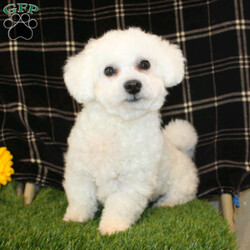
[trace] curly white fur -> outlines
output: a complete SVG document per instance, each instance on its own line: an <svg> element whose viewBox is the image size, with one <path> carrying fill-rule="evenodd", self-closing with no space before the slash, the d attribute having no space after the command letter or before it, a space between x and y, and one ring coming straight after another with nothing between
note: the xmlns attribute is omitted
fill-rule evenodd
<svg viewBox="0 0 250 250"><path fill-rule="evenodd" d="M159 110L162 105L167 94L166 87L174 86L182 80L184 73L184 59L179 48L157 36L146 33L137 28L132 28L123 31L117 30L108 32L98 39L91 39L87 44L82 52L68 59L64 69L64 77L66 85L71 95L80 103L84 103L84 108L78 115L77 119L68 139L68 150L65 156L65 163L64 186L68 201L68 207L63 220L83 222L93 218L97 208L98 201L104 205L99 229L102 234L111 234L117 231L123 231L136 222L149 202L158 199L156 206L172 206L185 203L195 198L198 184L197 170L191 159L197 140L197 136L193 127L188 122L180 120L173 121L162 131L160 125L161 121ZM132 80L139 81L142 85L140 91L135 94L128 93L123 84ZM138 67L142 60L150 61L150 68L145 70ZM111 76L104 75L105 67L113 67L116 73Z"/></svg>

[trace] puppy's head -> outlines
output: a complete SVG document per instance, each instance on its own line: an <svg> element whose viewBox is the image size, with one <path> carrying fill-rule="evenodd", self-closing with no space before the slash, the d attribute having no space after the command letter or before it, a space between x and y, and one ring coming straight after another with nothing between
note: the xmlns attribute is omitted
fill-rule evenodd
<svg viewBox="0 0 250 250"><path fill-rule="evenodd" d="M137 28L130 28L126 30L114 30L108 32L98 39L91 39L86 45L83 51L76 55L69 58L64 68L64 77L66 85L71 95L80 103L88 104L90 102L94 101L98 102L106 108L107 112L119 115L125 119L132 119L146 113L151 110L158 110L163 104L167 92L165 88L174 86L182 81L184 74L184 58L178 46L170 44L169 42L155 35L146 33Z"/></svg>

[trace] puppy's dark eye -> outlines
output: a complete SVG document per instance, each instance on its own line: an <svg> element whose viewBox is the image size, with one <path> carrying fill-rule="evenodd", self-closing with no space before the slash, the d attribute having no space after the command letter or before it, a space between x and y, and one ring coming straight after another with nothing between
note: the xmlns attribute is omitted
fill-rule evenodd
<svg viewBox="0 0 250 250"><path fill-rule="evenodd" d="M148 70L150 68L150 64L148 60L143 60L139 63L138 68L144 70Z"/></svg>
<svg viewBox="0 0 250 250"><path fill-rule="evenodd" d="M109 66L110 67L106 67L104 70L104 74L107 76L111 76L115 74L116 72L116 71L113 67Z"/></svg>

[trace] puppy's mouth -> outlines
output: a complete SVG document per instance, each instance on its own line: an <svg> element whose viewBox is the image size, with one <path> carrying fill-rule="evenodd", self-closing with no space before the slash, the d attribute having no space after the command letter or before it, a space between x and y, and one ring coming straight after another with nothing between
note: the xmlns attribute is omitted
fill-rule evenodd
<svg viewBox="0 0 250 250"><path fill-rule="evenodd" d="M134 97L125 99L125 102L130 103L135 103L140 101L144 98L140 97L132 96Z"/></svg>

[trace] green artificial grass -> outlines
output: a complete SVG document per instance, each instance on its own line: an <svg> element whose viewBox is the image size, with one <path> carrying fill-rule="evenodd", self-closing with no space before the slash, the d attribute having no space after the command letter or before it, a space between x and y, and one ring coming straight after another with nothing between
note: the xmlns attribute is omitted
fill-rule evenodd
<svg viewBox="0 0 250 250"><path fill-rule="evenodd" d="M233 249L237 248L235 234L230 233L228 225L221 217L215 209L205 201L195 200L187 204L170 208L148 208L143 214L141 218L135 225L125 232L117 233L111 236L101 236L98 230L98 224L100 220L101 211L98 212L95 219L86 223L77 223L71 222L67 223L62 220L67 204L64 192L48 188L41 189L36 198L31 205L27 206L24 205L21 198L15 195L16 183L11 183L6 186L0 188L0 249L110 249Z"/></svg>

